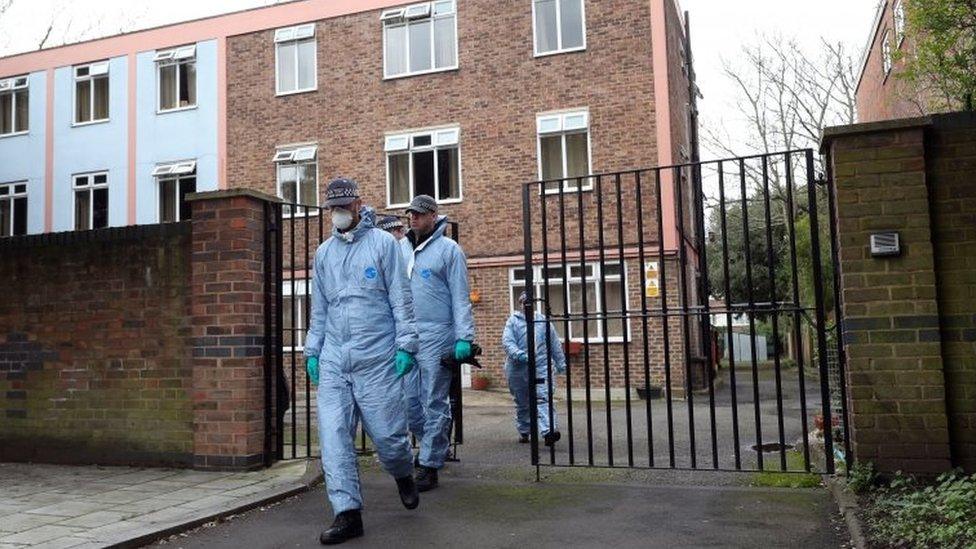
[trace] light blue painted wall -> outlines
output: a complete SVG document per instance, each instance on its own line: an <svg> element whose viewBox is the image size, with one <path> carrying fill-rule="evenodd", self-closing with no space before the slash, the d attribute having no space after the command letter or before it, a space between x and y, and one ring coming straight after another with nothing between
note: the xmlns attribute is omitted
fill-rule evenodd
<svg viewBox="0 0 976 549"><path fill-rule="evenodd" d="M197 160L197 191L217 190L217 122L218 118L217 53L216 40L198 42L196 62L197 82L197 108L157 114L158 74L153 59L155 52L144 52L137 55L137 99L136 220L138 224L158 223L158 196L157 183L150 173L157 164L181 160Z"/></svg>
<svg viewBox="0 0 976 549"><path fill-rule="evenodd" d="M149 224L158 222L158 184L150 174L158 163L192 159L197 161L197 191L217 190L218 136L217 42L210 40L197 43L197 108L177 112L157 113L157 72L153 51L136 54L136 223ZM53 140L54 144L52 210L54 232L74 229L74 201L72 175L107 170L109 185L109 226L125 226L128 220L128 64L125 55L109 59L109 121L87 125L74 125L74 88L73 67L59 67L54 72ZM0 139L0 182L28 181L28 229L31 234L44 231L45 175L46 73L41 71L30 74L30 125L28 134Z"/></svg>
<svg viewBox="0 0 976 549"><path fill-rule="evenodd" d="M0 183L28 181L28 233L33 234L42 233L44 228L45 168L46 89L47 83L46 73L42 71L29 74L29 125L27 134L0 138Z"/></svg>
<svg viewBox="0 0 976 549"><path fill-rule="evenodd" d="M74 204L71 178L75 174L97 171L107 171L109 190L109 226L123 226L127 224L127 65L125 56L110 59L109 70L109 121L79 126L73 126L74 104L74 80L72 67L62 67L55 70L54 130L53 232L74 230Z"/></svg>

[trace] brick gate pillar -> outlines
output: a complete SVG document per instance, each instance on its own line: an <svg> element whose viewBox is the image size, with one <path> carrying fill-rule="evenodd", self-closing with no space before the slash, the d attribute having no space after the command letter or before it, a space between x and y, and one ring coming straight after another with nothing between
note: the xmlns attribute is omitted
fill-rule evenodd
<svg viewBox="0 0 976 549"><path fill-rule="evenodd" d="M926 170L925 130L929 119L913 119L831 128L825 132L824 149L830 156L835 184L839 229L839 248L845 339L848 359L847 377L853 451L857 461L872 461L881 472L936 473L950 468L950 454L945 381L939 326L939 311ZM869 246L871 234L891 231L899 233L902 254L892 257L873 257Z"/></svg>
<svg viewBox="0 0 976 549"><path fill-rule="evenodd" d="M254 190L236 189L192 194L187 199L192 202L192 298L194 467L205 469L244 470L259 468L265 464L265 373L264 364L265 304L264 296L265 266L264 261L265 203L279 200Z"/></svg>

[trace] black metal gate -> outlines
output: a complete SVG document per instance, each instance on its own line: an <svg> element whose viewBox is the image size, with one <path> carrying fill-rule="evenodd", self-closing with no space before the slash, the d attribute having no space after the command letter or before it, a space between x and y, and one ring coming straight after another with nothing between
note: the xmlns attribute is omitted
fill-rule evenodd
<svg viewBox="0 0 976 549"><path fill-rule="evenodd" d="M528 183L523 188L524 284L531 298L525 304L526 319L542 311L548 320L528 322L528 342L549 322L561 338L570 363L565 376L554 381L552 345L535 376L529 372L532 465L815 472L834 473L836 456L850 461L843 365L832 190L829 182L817 179L813 150L784 152ZM538 425L536 384L541 386L549 418L548 425ZM562 440L542 449L542 433L560 431ZM536 350L529 345L529 364L536 364Z"/></svg>
<svg viewBox="0 0 976 549"><path fill-rule="evenodd" d="M302 351L310 313L310 292L315 250L332 234L328 208L290 203L277 203L266 205L266 295L266 363L274 369L266 371L266 401L268 405L266 445L274 446L273 454L278 460L318 457L320 453L315 390L305 374L305 359ZM451 391L452 421L452 459L457 459L457 446L463 443L463 418L461 380L458 373L452 381ZM358 453L365 454L372 452L365 430L361 426L357 444ZM457 242L460 228L456 222L449 222L448 236Z"/></svg>

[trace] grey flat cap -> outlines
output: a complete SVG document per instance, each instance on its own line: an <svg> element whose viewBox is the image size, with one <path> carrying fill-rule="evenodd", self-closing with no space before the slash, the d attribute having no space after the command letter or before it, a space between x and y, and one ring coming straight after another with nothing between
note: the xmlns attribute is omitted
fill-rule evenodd
<svg viewBox="0 0 976 549"><path fill-rule="evenodd" d="M420 214L435 213L438 211L438 206L434 198L428 195L418 195L411 201L410 205L406 208L405 212L415 212Z"/></svg>

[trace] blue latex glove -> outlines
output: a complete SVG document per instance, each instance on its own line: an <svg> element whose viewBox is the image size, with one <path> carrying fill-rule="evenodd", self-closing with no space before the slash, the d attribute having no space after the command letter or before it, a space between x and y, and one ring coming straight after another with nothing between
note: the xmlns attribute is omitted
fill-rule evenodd
<svg viewBox="0 0 976 549"><path fill-rule="evenodd" d="M472 346L471 342L464 340L458 340L455 345L454 350L455 359L458 361L466 361L472 358Z"/></svg>
<svg viewBox="0 0 976 549"><path fill-rule="evenodd" d="M518 355L516 357L516 361L518 364L523 366L528 364L528 356L525 352L521 351L520 351Z"/></svg>
<svg viewBox="0 0 976 549"><path fill-rule="evenodd" d="M306 369L309 379L312 384L317 384L319 377L319 362L318 357L311 356L306 358Z"/></svg>
<svg viewBox="0 0 976 549"><path fill-rule="evenodd" d="M396 378L401 378L406 374L411 371L416 362L414 356L409 352L402 350L396 351L395 364Z"/></svg>

